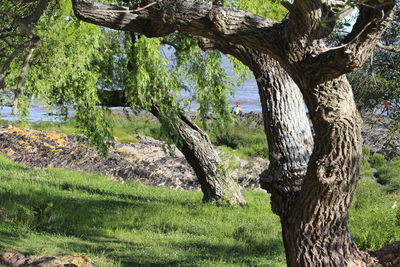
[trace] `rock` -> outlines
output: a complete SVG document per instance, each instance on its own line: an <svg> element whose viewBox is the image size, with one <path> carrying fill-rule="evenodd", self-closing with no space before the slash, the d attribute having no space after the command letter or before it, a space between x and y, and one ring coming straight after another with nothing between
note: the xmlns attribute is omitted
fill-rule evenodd
<svg viewBox="0 0 400 267"><path fill-rule="evenodd" d="M85 144L85 137L77 135L67 135L55 133L29 130L25 131L14 127L0 129L0 151L12 159L32 167L59 167L85 171L100 172L111 177L114 181L136 181L153 186L166 186L178 189L199 189L200 187L194 172L180 151L173 145L168 146L165 142L159 141L149 137L137 135L133 136L140 142L127 144L118 144L110 150L107 157L103 157L96 149ZM267 160L259 158L250 160L238 159L236 165L231 171L241 184L246 187L259 187L258 175L268 164ZM223 158L227 158L220 152ZM232 162L235 159L227 159Z"/></svg>
<svg viewBox="0 0 400 267"><path fill-rule="evenodd" d="M84 256L63 255L57 256L40 256L42 257L34 256L28 256L26 257L22 254L15 252L6 252L1 255L0 260L3 263L13 267L92 267L94 266L90 263L90 259Z"/></svg>
<svg viewBox="0 0 400 267"><path fill-rule="evenodd" d="M384 154L388 158L392 158L396 156L400 156L400 135L390 135L389 133L388 126L390 122L390 119L384 116L368 113L362 114L363 124L362 130L363 144L366 147L370 148L371 152L376 153L380 153Z"/></svg>

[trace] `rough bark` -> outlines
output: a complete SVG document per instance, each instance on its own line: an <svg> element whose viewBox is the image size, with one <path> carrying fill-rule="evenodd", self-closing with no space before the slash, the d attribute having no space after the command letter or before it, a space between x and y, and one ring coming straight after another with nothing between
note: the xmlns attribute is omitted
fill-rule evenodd
<svg viewBox="0 0 400 267"><path fill-rule="evenodd" d="M176 31L206 38L245 46L266 54L276 59L295 81L298 85L299 81L295 79L296 73L302 73L313 81L313 87L321 83L337 78L362 65L377 42L382 32L392 19L395 1L389 0L382 3L372 0L360 6L360 14L352 31L344 38L339 46L328 49L314 49L319 46L320 39L327 36L331 31L320 31L326 24L326 19L332 19L333 26L341 14L326 12L342 1L297 0L292 4L284 4L290 12L288 18L279 23L247 12L195 1L171 0L156 1L152 6L145 2L141 4L147 8L130 9L111 5L106 5L93 0L72 0L75 14L78 18L91 23L115 29L140 33L150 37L157 37L164 36ZM345 5L341 12L346 12L349 7Z"/></svg>
<svg viewBox="0 0 400 267"><path fill-rule="evenodd" d="M157 106L153 106L151 112L155 116L163 123L172 129L172 133L175 137L177 147L183 154L188 162L195 172L201 186L204 202L212 202L221 203L226 202L232 205L243 205L245 202L241 194L240 187L236 181L230 176L213 146L207 134L202 130L181 112L179 115L171 114L167 117L161 115Z"/></svg>
<svg viewBox="0 0 400 267"><path fill-rule="evenodd" d="M302 88L311 116L315 132L314 139L315 143L302 188L288 215L282 219L283 236L287 253L288 266L366 266L373 260L364 253L358 250L352 239L347 227L348 212L359 175L358 170L360 156L361 140L360 130L361 120L354 103L351 88L345 77L343 76L335 80L319 85L313 90Z"/></svg>
<svg viewBox="0 0 400 267"><path fill-rule="evenodd" d="M269 166L260 176L261 187L265 189L271 194L272 206L273 211L281 217L285 217L289 211L299 192L301 187L313 146L313 138L310 123L305 111L305 105L299 88L280 65L270 57L264 54L248 48L230 43L215 41L203 38L199 40L199 44L203 50L217 49L224 53L229 54L235 57L251 69L256 80L259 92L263 115L264 127L267 139L269 151Z"/></svg>

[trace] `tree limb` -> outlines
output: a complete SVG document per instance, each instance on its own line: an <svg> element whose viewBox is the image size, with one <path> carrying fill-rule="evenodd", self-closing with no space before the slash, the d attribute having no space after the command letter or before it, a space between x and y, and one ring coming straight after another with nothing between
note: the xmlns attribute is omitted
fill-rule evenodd
<svg viewBox="0 0 400 267"><path fill-rule="evenodd" d="M382 43L378 42L376 46L379 48L386 50L391 52L400 53L400 48L392 46L383 45Z"/></svg>
<svg viewBox="0 0 400 267"><path fill-rule="evenodd" d="M164 0L141 11L124 13L104 12L104 10L117 11L125 11L129 9L111 5L107 5L91 0L72 0L75 14L80 19L94 24L119 30L128 31L143 34L149 37L158 37L165 36L175 31L177 31L202 37L240 44L246 44L246 46L272 54L279 55L282 53L282 42L279 37L283 35L278 33L282 30L281 24L269 19L263 18L248 12L231 9L226 7L214 6L210 3L205 3L192 1L174 0Z"/></svg>
<svg viewBox="0 0 400 267"><path fill-rule="evenodd" d="M4 89L5 88L5 84L4 80L7 75L8 70L12 62L18 55L22 51L33 43L33 40L31 39L18 46L13 52L11 55L9 55L2 68L0 74L0 90Z"/></svg>
<svg viewBox="0 0 400 267"><path fill-rule="evenodd" d="M352 30L344 39L341 45L321 52L316 55L310 55L299 63L298 69L302 69L304 73L313 76L312 84L318 84L333 79L350 72L359 67L368 59L371 53L380 39L381 35L387 26L392 20L394 12L394 2L392 3L378 4L374 3L374 7L367 5L363 5L358 16L357 21Z"/></svg>

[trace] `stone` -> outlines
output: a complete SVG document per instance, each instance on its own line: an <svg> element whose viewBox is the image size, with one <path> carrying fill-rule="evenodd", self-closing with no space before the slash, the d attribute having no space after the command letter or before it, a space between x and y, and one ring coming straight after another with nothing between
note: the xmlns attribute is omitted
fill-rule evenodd
<svg viewBox="0 0 400 267"><path fill-rule="evenodd" d="M174 145L168 145L164 142L146 136L134 135L138 142L126 144L116 143L115 147L111 149L106 157L102 156L95 148L87 145L85 137L77 135L66 135L42 131L28 130L24 131L12 127L0 129L0 151L12 159L31 167L58 167L93 172L100 172L119 182L137 181L152 186L166 186L177 189L186 189L199 190L200 186L194 172L180 151ZM237 165L230 171L243 187L259 187L258 176L261 171L267 167L269 161L260 158L251 160L237 159ZM219 152L221 157L229 161L234 160L229 155L224 156L223 152Z"/></svg>
<svg viewBox="0 0 400 267"><path fill-rule="evenodd" d="M90 259L84 256L65 255L55 256L29 256L25 257L23 254L16 252L6 252L1 255L0 259L0 263L3 263L13 267L93 267L90 261Z"/></svg>

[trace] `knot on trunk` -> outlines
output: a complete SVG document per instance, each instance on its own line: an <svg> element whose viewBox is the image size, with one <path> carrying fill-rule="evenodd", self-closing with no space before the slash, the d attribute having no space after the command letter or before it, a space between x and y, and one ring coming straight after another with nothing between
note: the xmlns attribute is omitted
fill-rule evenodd
<svg viewBox="0 0 400 267"><path fill-rule="evenodd" d="M273 163L271 163L268 169L264 171L260 174L260 187L266 191L271 194L271 207L274 213L282 218L287 216L290 212L292 205L297 198L299 191L300 193L302 180L300 176L299 179L292 179L284 175L285 172L279 169L273 167ZM297 183L293 182L296 181Z"/></svg>

